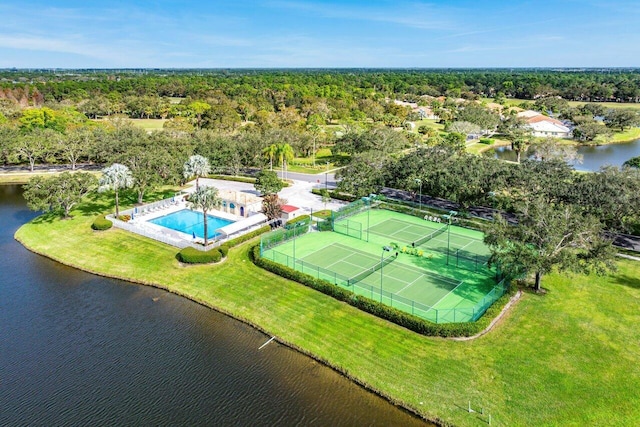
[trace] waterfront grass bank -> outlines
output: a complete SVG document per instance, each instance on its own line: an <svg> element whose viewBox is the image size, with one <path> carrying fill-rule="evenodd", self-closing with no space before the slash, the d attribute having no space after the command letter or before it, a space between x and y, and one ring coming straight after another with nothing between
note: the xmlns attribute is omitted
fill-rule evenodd
<svg viewBox="0 0 640 427"><path fill-rule="evenodd" d="M89 227L96 214L107 212L110 199L104 195L95 195L75 211L73 220L62 221L50 216L40 217L19 229L15 237L28 248L62 263L99 274L163 288L229 314L330 365L355 380L426 417L464 426L483 424L479 414L468 414L467 402L492 414L492 425L629 425L640 417L640 398L636 392L640 385L640 347L630 344L640 342L640 332L636 326L640 318L640 263L624 260L619 262L620 272L605 278L578 276L572 279L550 274L542 284L549 290L546 296L526 294L492 332L478 339L464 342L422 336L374 317L301 285L264 271L251 263L248 254L250 243L232 249L226 262L222 264L184 267L174 258L178 249L116 229L96 233Z"/></svg>

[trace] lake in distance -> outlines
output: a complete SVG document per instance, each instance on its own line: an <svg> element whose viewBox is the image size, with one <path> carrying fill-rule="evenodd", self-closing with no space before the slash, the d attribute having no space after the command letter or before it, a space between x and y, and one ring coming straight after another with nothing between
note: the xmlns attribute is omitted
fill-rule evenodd
<svg viewBox="0 0 640 427"><path fill-rule="evenodd" d="M596 146L579 146L577 150L578 154L582 156L582 161L571 163L577 171L597 171L603 166L616 166L620 167L626 161L634 157L640 156L640 140L636 140L628 143L611 144ZM516 161L516 153L512 151L510 146L496 147L494 157L504 160ZM530 151L527 155L533 155Z"/></svg>

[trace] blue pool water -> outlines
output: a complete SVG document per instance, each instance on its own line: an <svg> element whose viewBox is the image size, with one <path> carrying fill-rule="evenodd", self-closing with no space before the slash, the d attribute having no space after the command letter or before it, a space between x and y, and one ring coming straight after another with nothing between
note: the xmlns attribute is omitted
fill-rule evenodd
<svg viewBox="0 0 640 427"><path fill-rule="evenodd" d="M196 237L204 238L204 217L202 213L185 209L148 221L151 223L191 235L195 232ZM211 239L218 235L215 230L235 222L210 215L207 215L208 238Z"/></svg>

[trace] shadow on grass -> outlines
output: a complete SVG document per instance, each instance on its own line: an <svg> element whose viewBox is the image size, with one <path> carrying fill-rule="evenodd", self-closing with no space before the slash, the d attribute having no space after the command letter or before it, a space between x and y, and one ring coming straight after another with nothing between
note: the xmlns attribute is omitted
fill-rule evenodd
<svg viewBox="0 0 640 427"><path fill-rule="evenodd" d="M76 207L75 211L80 213L84 216L90 216L100 214L104 212L113 206L109 201L111 199L106 199L104 194L97 193L93 193L88 195L83 202Z"/></svg>
<svg viewBox="0 0 640 427"><path fill-rule="evenodd" d="M640 289L640 277L629 276L627 275L616 275L616 279L615 283L626 286L636 289Z"/></svg>
<svg viewBox="0 0 640 427"><path fill-rule="evenodd" d="M115 211L115 197L113 192L106 192L102 193L94 192L85 197L82 202L74 208L74 213L78 213L83 216L93 216L105 213L111 213ZM120 209L123 210L128 209L137 204L137 194L132 191L122 191L119 193ZM145 202L155 201L170 198L177 192L174 188L160 190L148 192L145 196Z"/></svg>
<svg viewBox="0 0 640 427"><path fill-rule="evenodd" d="M60 219L60 214L51 212L49 213L43 214L39 216L32 221L32 223L36 224L51 223L55 220Z"/></svg>

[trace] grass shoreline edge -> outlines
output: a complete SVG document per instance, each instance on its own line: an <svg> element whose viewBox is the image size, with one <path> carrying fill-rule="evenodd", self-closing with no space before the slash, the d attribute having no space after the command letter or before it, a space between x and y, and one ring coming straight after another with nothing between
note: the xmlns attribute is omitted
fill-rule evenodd
<svg viewBox="0 0 640 427"><path fill-rule="evenodd" d="M640 397L635 392L640 386L640 348L619 345L640 340L640 331L636 330L640 300L640 263L623 259L618 260L620 271L606 277L549 275L545 282L547 293L543 296L526 292L489 333L472 340L463 341L424 336L374 316L300 284L264 270L252 262L250 249L255 244L253 240L230 251L230 259L219 265L181 267L174 256L176 250L158 242L117 229L95 232L89 227L94 217L110 209L109 197L95 194L79 206L71 220L61 221L51 215L43 215L20 227L13 237L30 251L65 265L102 276L162 289L234 318L268 335L277 337L277 342L308 356L407 412L439 425L478 426L479 418L465 409L469 400L479 407L488 408L496 425L612 425L628 425L640 415ZM490 316L495 319L506 302ZM591 410L580 411L586 403Z"/></svg>
<svg viewBox="0 0 640 427"><path fill-rule="evenodd" d="M157 283L144 281L129 277L109 274L67 262L44 251L40 251L19 238L16 231L14 239L31 252L67 266L101 277L124 281L134 284L157 288L184 298L237 320L269 336L273 336L275 341L300 353L335 371L360 387L383 398L391 404L416 417L439 426L447 426L451 424L437 418L426 417L408 404L385 393L357 377L352 375L349 371L330 361L275 335L267 329L236 313L228 311L192 294ZM476 335L478 337L485 334L503 314L507 310L503 310L500 315L496 318L486 330ZM250 245L252 241L248 241L243 244Z"/></svg>

